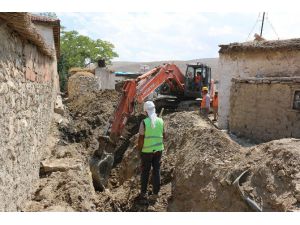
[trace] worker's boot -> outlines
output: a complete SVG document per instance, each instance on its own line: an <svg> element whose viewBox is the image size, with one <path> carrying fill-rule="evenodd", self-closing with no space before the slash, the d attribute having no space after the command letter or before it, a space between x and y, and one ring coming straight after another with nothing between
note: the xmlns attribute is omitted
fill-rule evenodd
<svg viewBox="0 0 300 225"><path fill-rule="evenodd" d="M148 196L147 193L141 193L138 195L138 199L142 200L146 200Z"/></svg>

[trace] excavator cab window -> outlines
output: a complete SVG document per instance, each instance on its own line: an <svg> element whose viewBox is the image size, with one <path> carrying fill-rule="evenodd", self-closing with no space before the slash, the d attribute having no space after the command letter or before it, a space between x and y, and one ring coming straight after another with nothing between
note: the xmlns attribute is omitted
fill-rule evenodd
<svg viewBox="0 0 300 225"><path fill-rule="evenodd" d="M187 69L186 78L186 82L187 88L188 90L192 90L194 87L194 81L195 71L193 67L188 67Z"/></svg>
<svg viewBox="0 0 300 225"><path fill-rule="evenodd" d="M185 78L185 97L192 98L201 98L201 91L204 86L208 87L210 90L210 67L206 66L205 64L201 64L197 63L198 64L188 64L187 66Z"/></svg>
<svg viewBox="0 0 300 225"><path fill-rule="evenodd" d="M196 68L195 71L196 71L195 76L194 83L194 87L193 91L197 91L200 92L203 85L202 86L203 81L205 78L205 71L203 71L203 68L199 67L201 68Z"/></svg>

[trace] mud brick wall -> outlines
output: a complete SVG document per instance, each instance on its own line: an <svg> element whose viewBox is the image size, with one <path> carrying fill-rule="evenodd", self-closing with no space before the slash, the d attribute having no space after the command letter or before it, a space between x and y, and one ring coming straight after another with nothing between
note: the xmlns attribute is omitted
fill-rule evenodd
<svg viewBox="0 0 300 225"><path fill-rule="evenodd" d="M223 129L228 129L228 122L230 107L229 103L230 99L231 79L234 78L265 77L278 77L287 76L292 77L300 75L300 50L282 50L275 51L277 50L270 51L266 50L225 53L220 53L219 63L218 67L219 75L219 127Z"/></svg>
<svg viewBox="0 0 300 225"><path fill-rule="evenodd" d="M68 79L68 96L69 98L73 98L87 93L95 91L100 90L99 85L96 78L94 77L96 76L91 73L83 72L77 72Z"/></svg>
<svg viewBox="0 0 300 225"><path fill-rule="evenodd" d="M300 138L300 111L294 110L292 108L294 90L300 90L300 82L272 80L264 79L258 79L260 80L240 81L233 81L233 85L231 89L230 102L229 130L234 133L251 139L259 142L266 141L288 137Z"/></svg>
<svg viewBox="0 0 300 225"><path fill-rule="evenodd" d="M40 53L36 46L21 38L16 32L11 29L4 23L0 24L0 125L0 211L18 211L23 201L28 198L34 189L34 185L39 176L39 172L40 160L45 151L43 145L46 139L54 106L54 101L56 96L58 79L56 59L52 59Z"/></svg>

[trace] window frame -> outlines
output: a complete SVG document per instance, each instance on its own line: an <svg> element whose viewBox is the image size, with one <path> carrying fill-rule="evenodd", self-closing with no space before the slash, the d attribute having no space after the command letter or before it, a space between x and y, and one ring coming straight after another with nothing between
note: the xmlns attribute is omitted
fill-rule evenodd
<svg viewBox="0 0 300 225"><path fill-rule="evenodd" d="M295 89L293 92L291 104L291 108L293 111L300 112L300 107L298 108L294 108L294 105L296 93L299 94L300 97L300 89ZM300 103L300 100L299 101Z"/></svg>

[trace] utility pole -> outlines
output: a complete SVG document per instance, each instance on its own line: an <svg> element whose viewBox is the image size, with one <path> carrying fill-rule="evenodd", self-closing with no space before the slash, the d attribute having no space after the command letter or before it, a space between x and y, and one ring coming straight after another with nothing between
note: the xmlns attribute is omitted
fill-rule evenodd
<svg viewBox="0 0 300 225"><path fill-rule="evenodd" d="M265 12L263 12L263 15L261 27L260 37L262 37L263 28L265 15Z"/></svg>

